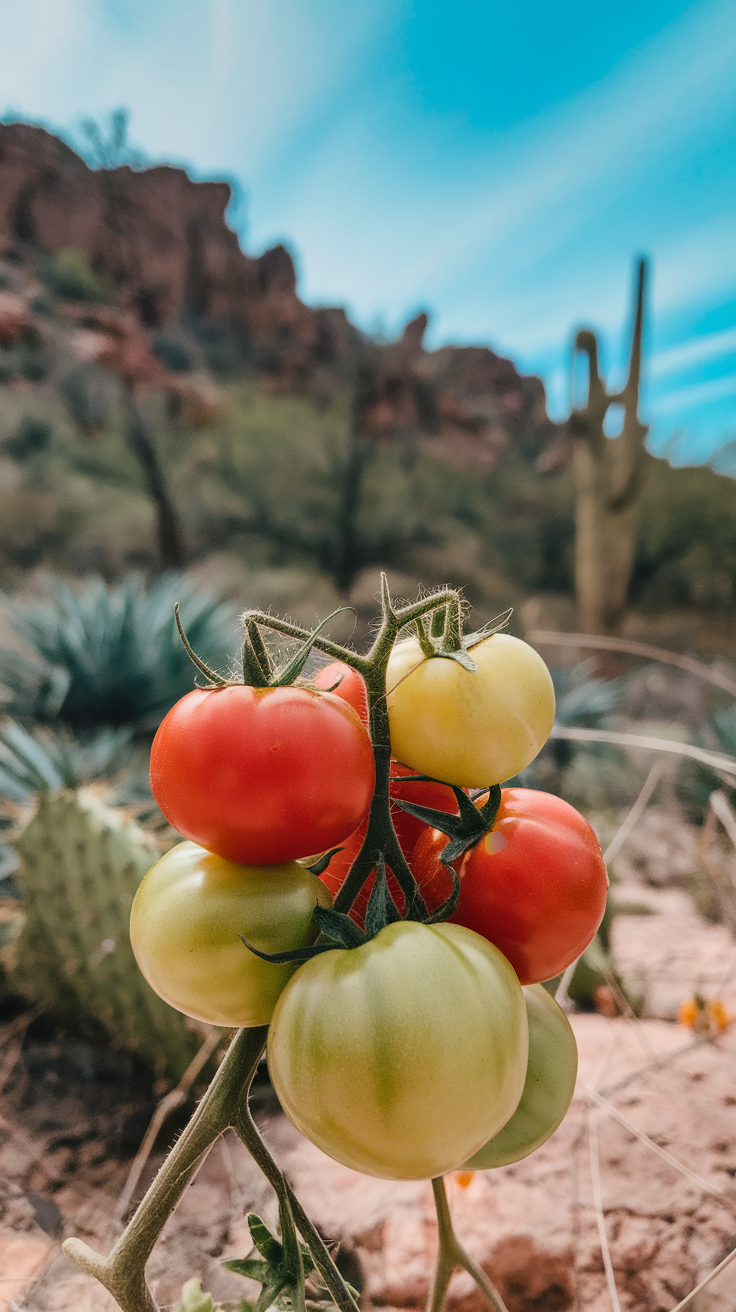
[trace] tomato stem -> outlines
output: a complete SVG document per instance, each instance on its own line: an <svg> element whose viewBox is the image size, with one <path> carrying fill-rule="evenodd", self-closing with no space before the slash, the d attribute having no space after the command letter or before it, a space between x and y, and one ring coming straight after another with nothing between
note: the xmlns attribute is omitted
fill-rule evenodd
<svg viewBox="0 0 736 1312"><path fill-rule="evenodd" d="M467 1271L481 1290L495 1312L508 1312L501 1295L480 1266L467 1252L458 1239L453 1228L443 1176L433 1178L432 1183L438 1226L439 1244L437 1260L433 1282L428 1297L427 1312L441 1312L451 1277L455 1269L459 1267Z"/></svg>
<svg viewBox="0 0 736 1312"><path fill-rule="evenodd" d="M122 1312L160 1312L145 1278L145 1265L164 1226L213 1143L235 1120L265 1048L267 1026L238 1031L203 1099L107 1258L102 1257L78 1239L69 1239L62 1245L67 1257L103 1284L118 1302Z"/></svg>
<svg viewBox="0 0 736 1312"><path fill-rule="evenodd" d="M369 653L362 655L318 634L310 634L299 626L262 612L248 610L243 617L246 627L253 623L304 642L311 639L312 645L323 653L356 669L364 678L368 694L370 729L376 765L376 781L366 834L361 848L335 900L335 910L347 913L375 870L381 855L404 895L403 919L427 920L427 909L401 848L393 825L389 790L391 754L388 710L386 700L386 674L390 655L398 635L405 626L420 623L425 615L429 616L432 630L440 624L434 617L439 612L441 619L440 633L445 633L449 622L453 634L456 626L460 645L459 631L461 608L460 596L454 589L445 588L406 606L396 606L392 600L386 576L381 574L382 615L379 629ZM450 614L456 617L450 621L444 617Z"/></svg>
<svg viewBox="0 0 736 1312"><path fill-rule="evenodd" d="M264 1143L248 1109L248 1091L265 1046L266 1026L238 1031L204 1097L108 1257L102 1257L78 1239L68 1239L63 1246L68 1258L99 1281L114 1296L123 1312L160 1312L145 1276L146 1263L165 1224L214 1142L228 1127L235 1130L274 1189L278 1199L284 1252L296 1280L292 1295L296 1312L306 1312L303 1265L297 1229L340 1312L358 1312L357 1305L329 1252ZM348 911L365 883L383 861L400 886L404 899L403 919L428 920L427 909L401 849L391 818L390 779L391 756L386 681L389 656L401 630L430 616L429 631L442 645L460 635L461 601L458 593L448 587L408 605L395 606L384 574L381 579L382 614L380 626L370 651L364 656L321 635L322 624L313 632L259 611L245 612L244 674L256 685L293 681L312 647L358 671L366 681L369 703L370 729L376 763L376 784L364 844L335 902L336 912ZM453 1268L460 1264L472 1275L497 1312L506 1312L500 1297L454 1236L442 1180L433 1181L440 1233L438 1269L430 1305L432 1312L439 1312ZM260 632L261 627L300 641L301 649L276 676ZM182 630L177 609L176 620L186 648L198 669L218 688L229 682L207 667L191 649ZM380 888L374 902L385 901L389 890Z"/></svg>

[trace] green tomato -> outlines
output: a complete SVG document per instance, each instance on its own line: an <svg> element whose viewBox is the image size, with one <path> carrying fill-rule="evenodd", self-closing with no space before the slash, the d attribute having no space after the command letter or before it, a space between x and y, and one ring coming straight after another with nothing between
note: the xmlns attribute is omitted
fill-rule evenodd
<svg viewBox="0 0 736 1312"><path fill-rule="evenodd" d="M131 944L142 973L156 993L178 1010L198 1020L226 1027L267 1025L281 991L296 968L295 963L275 964L261 960L242 943L240 933L262 952L277 953L312 944L318 932L313 920L314 905L330 906L331 898L322 882L296 861L266 867L237 865L188 841L171 848L147 873L136 894L131 913Z"/></svg>
<svg viewBox="0 0 736 1312"><path fill-rule="evenodd" d="M464 1164L469 1169L486 1169L503 1166L520 1160L538 1149L559 1126L569 1107L574 1093L578 1061L575 1037L567 1017L553 998L540 984L523 987L529 1027L529 1054L525 1085L518 1107L504 1127Z"/></svg>
<svg viewBox="0 0 736 1312"><path fill-rule="evenodd" d="M547 739L554 723L555 701L552 679L541 657L531 646L513 636L497 633L478 643L469 653L478 668L474 673L463 668L456 660L440 657L425 658L416 637L397 643L390 656L387 673L388 706L392 756L421 773L461 787L485 787L510 779L533 760Z"/></svg>
<svg viewBox="0 0 736 1312"><path fill-rule="evenodd" d="M362 947L328 951L302 965L280 996L269 1031L268 1060L272 1082L285 1113L306 1137L342 1164L370 1175L393 1179L424 1179L457 1167L508 1120L520 1099L526 1071L528 1047L526 1009L516 973L499 950L468 928L447 924L429 926L412 922L391 923Z"/></svg>

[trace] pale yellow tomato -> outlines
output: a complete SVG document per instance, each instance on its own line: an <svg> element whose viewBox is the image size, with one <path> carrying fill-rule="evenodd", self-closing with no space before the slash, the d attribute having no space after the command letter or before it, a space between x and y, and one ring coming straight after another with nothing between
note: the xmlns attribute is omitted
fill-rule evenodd
<svg viewBox="0 0 736 1312"><path fill-rule="evenodd" d="M567 1017L556 1002L540 984L523 988L529 1028L529 1051L526 1081L519 1105L507 1124L465 1164L474 1170L498 1167L521 1160L541 1146L559 1126L571 1103L575 1088L578 1061L575 1037Z"/></svg>
<svg viewBox="0 0 736 1312"><path fill-rule="evenodd" d="M393 1179L424 1179L456 1168L509 1120L522 1096L528 1061L528 1027L523 995L515 972L501 952L472 931L452 924L429 925L401 921L388 925L362 947L327 951L302 965L280 995L269 1030L267 1065L284 1112L307 1138L340 1163L366 1174Z"/></svg>
<svg viewBox="0 0 736 1312"><path fill-rule="evenodd" d="M497 633L478 643L469 653L478 670L470 672L454 660L442 657L425 658L416 637L399 642L390 656L387 675L388 705L392 756L421 773L462 787L483 787L509 780L532 761L546 741L554 722L555 700L551 675L539 654L525 642L510 635Z"/></svg>
<svg viewBox="0 0 736 1312"><path fill-rule="evenodd" d="M278 953L310 945L319 933L312 916L316 905L330 906L331 896L321 881L297 862L262 867L237 865L188 841L169 850L149 871L141 883L133 903L130 927L131 944L141 971L155 992L173 1007L196 1019L225 1027L267 1025L279 995L297 967L295 962L273 963L261 959L245 946L240 935L264 953Z"/></svg>

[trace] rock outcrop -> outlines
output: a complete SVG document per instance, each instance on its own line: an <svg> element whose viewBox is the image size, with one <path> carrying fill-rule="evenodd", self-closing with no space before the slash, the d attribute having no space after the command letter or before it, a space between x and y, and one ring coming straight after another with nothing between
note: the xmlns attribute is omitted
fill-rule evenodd
<svg viewBox="0 0 736 1312"><path fill-rule="evenodd" d="M195 181L178 167L92 169L67 144L42 128L22 123L0 124L0 258L43 274L44 264L61 253L78 252L118 310L134 318L152 336L182 324L226 336L230 366L256 370L278 388L327 392L340 385L355 388L357 421L368 440L416 439L444 458L490 466L510 445L523 444L533 459L553 441L556 428L547 417L541 380L521 377L512 363L484 347L446 347L432 353L422 347L427 315L411 320L398 342L378 345L354 327L340 307L310 308L298 297L294 262L281 244L255 258L243 252L225 217L232 193L227 182ZM0 341L28 328L23 305L11 296L12 302L0 307Z"/></svg>

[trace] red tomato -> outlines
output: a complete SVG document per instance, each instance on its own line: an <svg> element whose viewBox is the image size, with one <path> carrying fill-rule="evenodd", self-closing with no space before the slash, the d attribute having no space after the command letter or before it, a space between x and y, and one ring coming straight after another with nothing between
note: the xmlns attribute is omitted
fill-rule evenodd
<svg viewBox="0 0 736 1312"><path fill-rule="evenodd" d="M602 919L607 896L607 875L598 840L590 825L572 806L552 794L523 788L502 789L501 802L493 828L453 864L461 880L458 907L449 920L475 930L498 947L513 965L523 985L552 979L576 959L592 939ZM436 908L451 892L451 876L439 857L448 840L439 830L429 829L418 841L411 860L412 870L430 910Z"/></svg>
<svg viewBox="0 0 736 1312"><path fill-rule="evenodd" d="M369 712L367 688L361 675L350 666L340 661L335 661L324 667L310 680L311 685L329 691L352 706L367 728L369 721Z"/></svg>
<svg viewBox="0 0 736 1312"><path fill-rule="evenodd" d="M390 785L390 796L456 815L459 807L451 787L435 781L403 783L393 781ZM334 856L321 878L335 898L362 846L367 829L368 818L345 840L341 851ZM391 815L400 845L408 862L421 835L428 830L427 824L392 805ZM362 927L370 893L375 877L371 874L349 913ZM403 909L403 896L393 876L389 873L389 887L399 909ZM391 761L391 775L414 776L417 772L410 767Z"/></svg>
<svg viewBox="0 0 736 1312"><path fill-rule="evenodd" d="M156 735L151 754L151 790L165 816L181 834L218 855L242 865L273 865L334 847L353 832L369 808L375 781L374 758L368 733L351 706L331 694L300 687L255 688L241 685L190 692L165 717Z"/></svg>

